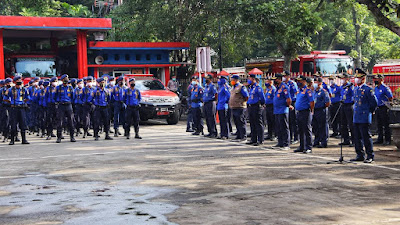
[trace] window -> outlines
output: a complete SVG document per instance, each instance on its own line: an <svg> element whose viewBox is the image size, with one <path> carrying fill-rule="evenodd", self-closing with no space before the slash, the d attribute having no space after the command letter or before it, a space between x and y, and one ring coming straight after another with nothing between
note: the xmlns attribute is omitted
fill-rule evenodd
<svg viewBox="0 0 400 225"><path fill-rule="evenodd" d="M291 68L291 72L296 73L300 72L300 61L292 61Z"/></svg>
<svg viewBox="0 0 400 225"><path fill-rule="evenodd" d="M160 61L161 59L161 54L157 54L157 60Z"/></svg>
<svg viewBox="0 0 400 225"><path fill-rule="evenodd" d="M128 61L130 60L130 55L129 54L125 54L125 60Z"/></svg>
<svg viewBox="0 0 400 225"><path fill-rule="evenodd" d="M120 57L119 54L115 54L114 57L115 61L119 61Z"/></svg>
<svg viewBox="0 0 400 225"><path fill-rule="evenodd" d="M150 54L147 54L146 56L146 60L150 61L149 60L151 59Z"/></svg>
<svg viewBox="0 0 400 225"><path fill-rule="evenodd" d="M306 73L314 73L314 62L312 61L305 61L303 64L303 72Z"/></svg>
<svg viewBox="0 0 400 225"><path fill-rule="evenodd" d="M136 61L140 61L141 59L141 55L140 54L136 54Z"/></svg>

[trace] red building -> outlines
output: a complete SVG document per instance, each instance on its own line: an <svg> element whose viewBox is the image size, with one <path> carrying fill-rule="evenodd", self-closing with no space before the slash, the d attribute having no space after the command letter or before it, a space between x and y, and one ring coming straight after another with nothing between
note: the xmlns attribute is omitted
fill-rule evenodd
<svg viewBox="0 0 400 225"><path fill-rule="evenodd" d="M100 18L76 18L42 17L0 16L0 79L20 73L25 77L39 76L44 77L58 76L67 72L71 77L82 77L90 75L98 76L106 73L115 76L127 73L132 74L138 73L145 74L152 74L164 82L168 82L171 67L179 66L181 64L170 62L170 55L171 51L179 51L189 48L189 43L151 43L95 41L94 34L101 34L112 28L112 19Z"/></svg>

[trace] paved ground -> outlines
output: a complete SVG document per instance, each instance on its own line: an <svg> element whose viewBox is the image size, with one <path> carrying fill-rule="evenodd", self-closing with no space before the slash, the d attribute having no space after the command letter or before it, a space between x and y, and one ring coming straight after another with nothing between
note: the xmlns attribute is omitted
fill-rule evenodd
<svg viewBox="0 0 400 225"><path fill-rule="evenodd" d="M385 148L376 147L376 163L367 165L362 163L344 165L326 164L338 158L339 150L336 139L331 140L329 149L315 149L312 155L297 154L270 149L274 142L268 142L262 147L245 146L241 144L192 136L185 132L185 123L173 126L150 123L141 127L142 140L119 138L113 141L85 139L79 138L77 143L64 142L60 144L30 136L31 146L0 144L0 224L192 224L395 224L400 224L400 154L393 145ZM346 160L354 156L353 148L344 148Z"/></svg>

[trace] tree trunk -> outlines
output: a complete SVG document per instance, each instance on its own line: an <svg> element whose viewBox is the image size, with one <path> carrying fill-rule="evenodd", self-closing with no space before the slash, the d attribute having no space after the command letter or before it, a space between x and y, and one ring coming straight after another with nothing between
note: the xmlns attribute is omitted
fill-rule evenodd
<svg viewBox="0 0 400 225"><path fill-rule="evenodd" d="M355 67L357 68L361 68L362 49L361 46L362 44L360 34L360 25L357 20L357 13L353 5L352 10L353 20L353 24L355 28L356 41L356 45L355 50L356 50L358 54L357 58L355 58Z"/></svg>
<svg viewBox="0 0 400 225"><path fill-rule="evenodd" d="M289 71L290 73L291 60L291 56L286 54L284 54L284 65L283 70L285 71Z"/></svg>
<svg viewBox="0 0 400 225"><path fill-rule="evenodd" d="M375 18L377 24L383 26L399 36L400 36L400 26L396 24L396 22L392 20L388 17L383 14L381 10L376 3L372 0L357 0L358 3L366 5L371 12Z"/></svg>
<svg viewBox="0 0 400 225"><path fill-rule="evenodd" d="M317 50L322 50L323 40L323 30L319 31L318 37L318 41Z"/></svg>

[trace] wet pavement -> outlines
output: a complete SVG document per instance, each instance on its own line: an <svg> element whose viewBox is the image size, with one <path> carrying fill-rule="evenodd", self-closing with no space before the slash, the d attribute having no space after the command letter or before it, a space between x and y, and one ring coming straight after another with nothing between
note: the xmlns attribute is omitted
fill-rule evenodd
<svg viewBox="0 0 400 225"><path fill-rule="evenodd" d="M0 224L206 224L400 224L400 152L393 146L375 146L376 160L375 164L354 163L341 165L327 163L339 159L339 139L331 139L327 149L314 148L313 154L292 153L298 145L291 146L291 151L283 151L270 148L277 142L266 141L264 146L256 147L243 144L195 136L185 132L185 123L169 126L154 121L141 126L142 140L119 138L112 141L77 138L78 143L71 143L65 140L60 144L29 135L30 145L9 146L5 143L0 143ZM354 148L343 147L345 159L354 158Z"/></svg>

